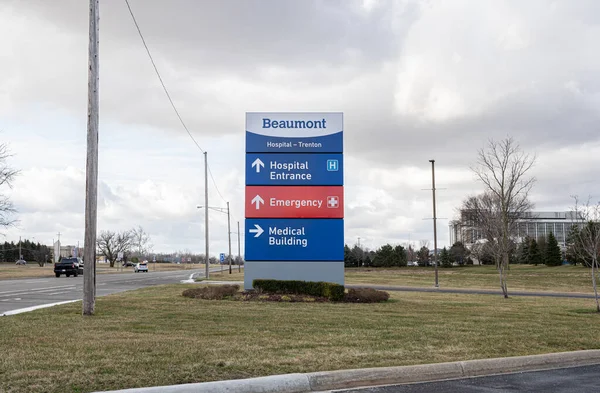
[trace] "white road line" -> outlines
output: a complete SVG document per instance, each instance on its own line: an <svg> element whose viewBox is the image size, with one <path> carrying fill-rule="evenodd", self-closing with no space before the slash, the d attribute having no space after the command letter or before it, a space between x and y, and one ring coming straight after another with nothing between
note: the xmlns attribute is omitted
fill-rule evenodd
<svg viewBox="0 0 600 393"><path fill-rule="evenodd" d="M82 299L78 299L76 300L72 300L54 303L35 306L19 309L8 311L4 313L0 314L0 316L6 316L13 315L26 312L33 311L38 309L50 307L58 305L66 304L79 301Z"/></svg>
<svg viewBox="0 0 600 393"><path fill-rule="evenodd" d="M63 285L61 286L57 286L41 288L30 289L29 291L39 291L51 289L56 289L63 288L74 287L74 285ZM17 292L21 292L25 290L13 290L11 291L6 291L0 292L0 294L6 293Z"/></svg>
<svg viewBox="0 0 600 393"><path fill-rule="evenodd" d="M48 282L51 280L37 280L35 281L25 281L26 284L38 283L43 282Z"/></svg>
<svg viewBox="0 0 600 393"><path fill-rule="evenodd" d="M62 287L42 289L23 290L19 291L14 291L10 293L7 293L0 295L0 297L9 297L17 295L27 295L31 294L32 295L47 294L46 292L54 291L58 289L67 290L75 290L76 288L75 286L71 286L69 287Z"/></svg>
<svg viewBox="0 0 600 393"><path fill-rule="evenodd" d="M59 292L47 293L45 294L49 296L61 294L72 293L72 291L63 291Z"/></svg>

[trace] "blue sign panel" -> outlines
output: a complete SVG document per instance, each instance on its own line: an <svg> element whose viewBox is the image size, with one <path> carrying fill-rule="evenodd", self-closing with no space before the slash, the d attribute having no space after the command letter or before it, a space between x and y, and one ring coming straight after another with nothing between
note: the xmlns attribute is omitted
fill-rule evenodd
<svg viewBox="0 0 600 393"><path fill-rule="evenodd" d="M247 261L344 261L344 226L343 219L246 219L245 256Z"/></svg>
<svg viewBox="0 0 600 393"><path fill-rule="evenodd" d="M343 154L265 154L247 153L246 158L246 185L312 185L316 186L325 185L334 186L343 185Z"/></svg>
<svg viewBox="0 0 600 393"><path fill-rule="evenodd" d="M225 260L225 255L224 253L220 253L220 262L224 262Z"/></svg>
<svg viewBox="0 0 600 393"><path fill-rule="evenodd" d="M246 153L264 152L273 153L343 153L343 118L342 113L247 113L246 120Z"/></svg>

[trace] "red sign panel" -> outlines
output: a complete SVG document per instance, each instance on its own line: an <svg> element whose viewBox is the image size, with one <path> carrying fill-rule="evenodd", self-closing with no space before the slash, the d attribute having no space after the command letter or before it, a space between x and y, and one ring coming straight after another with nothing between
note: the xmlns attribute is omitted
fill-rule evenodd
<svg viewBox="0 0 600 393"><path fill-rule="evenodd" d="M344 218L343 186L246 186L245 209L247 218Z"/></svg>

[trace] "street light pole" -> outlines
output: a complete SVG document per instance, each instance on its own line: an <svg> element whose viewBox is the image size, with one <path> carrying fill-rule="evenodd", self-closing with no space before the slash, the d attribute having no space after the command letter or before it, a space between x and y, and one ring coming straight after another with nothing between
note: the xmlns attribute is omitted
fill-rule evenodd
<svg viewBox="0 0 600 393"><path fill-rule="evenodd" d="M237 228L238 246L238 272L241 272L241 257L240 238L240 225L238 220L237 223Z"/></svg>
<svg viewBox="0 0 600 393"><path fill-rule="evenodd" d="M205 271L205 278L209 280L209 222L208 209L209 211L208 198L208 169L207 156L207 152L204 152L205 174L205 251L206 255L205 256L205 264L206 262Z"/></svg>
<svg viewBox="0 0 600 393"><path fill-rule="evenodd" d="M229 274L232 274L232 270L231 251L231 238L230 219L230 215L229 202L227 202L227 206L228 226L228 232L229 252L228 256L229 262Z"/></svg>
<svg viewBox="0 0 600 393"><path fill-rule="evenodd" d="M435 160L429 160L432 165L432 181L433 203L433 215L434 237L434 255L435 277L435 288L439 287L438 274L437 248L437 239L436 216L436 210L435 189L436 191L435 184L435 171L434 166Z"/></svg>

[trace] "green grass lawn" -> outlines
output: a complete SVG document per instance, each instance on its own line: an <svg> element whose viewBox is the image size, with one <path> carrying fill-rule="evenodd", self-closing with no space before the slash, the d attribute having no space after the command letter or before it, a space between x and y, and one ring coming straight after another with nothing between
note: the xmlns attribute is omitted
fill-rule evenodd
<svg viewBox="0 0 600 393"><path fill-rule="evenodd" d="M570 292L593 293L590 269L582 266L564 266L554 267L526 265L511 265L507 281L510 295L510 290L541 291ZM347 268L345 274L345 283L350 284L382 284L405 286L432 287L435 281L434 267L404 267L402 268ZM498 273L494 266L469 266L467 267L438 268L438 279L441 288L466 288L499 289L499 282Z"/></svg>
<svg viewBox="0 0 600 393"><path fill-rule="evenodd" d="M508 275L508 283L509 295L511 290L538 291L593 293L590 269L582 266L564 266L554 267L526 265L511 265ZM422 287L433 287L435 280L434 267L405 267L401 268L345 268L345 284L371 284ZM494 266L468 266L466 267L438 268L438 279L441 288L458 288L499 289L499 283L498 274ZM227 269L223 274L219 273L211 273L210 279L217 281L243 281L243 270L239 274L235 268L230 276Z"/></svg>
<svg viewBox="0 0 600 393"><path fill-rule="evenodd" d="M81 392L253 377L273 374L415 364L588 349L600 349L600 330L592 328L600 323L600 315L593 313L594 301L586 299L527 298L504 299L498 296L421 293L392 293L391 302L381 304L270 303L198 300L181 297L181 292L195 284L154 287L98 298L95 317L82 317L80 302L13 316L0 318L0 391L19 392Z"/></svg>

